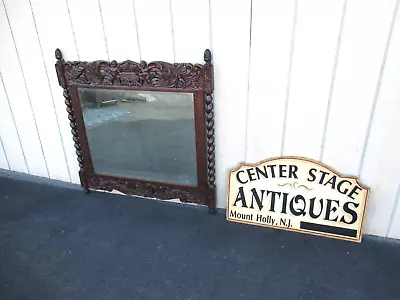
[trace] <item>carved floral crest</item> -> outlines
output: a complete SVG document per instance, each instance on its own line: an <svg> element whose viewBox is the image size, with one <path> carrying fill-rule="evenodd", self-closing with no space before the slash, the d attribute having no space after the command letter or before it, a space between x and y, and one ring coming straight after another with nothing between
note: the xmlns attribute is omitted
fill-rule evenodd
<svg viewBox="0 0 400 300"><path fill-rule="evenodd" d="M177 63L173 64L158 61L149 63L143 61L139 63L129 60L118 63L114 60L110 62L106 61L95 61L91 62L77 61L65 61L60 50L56 48L55 55L57 60L56 69L59 83L63 91L78 161L81 184L87 193L90 189L100 189L109 191L116 189L128 194L138 195L148 197L154 197L160 199L179 199L184 202L194 202L208 205L211 213L215 213L215 149L214 128L213 71L211 51L207 49L204 53L205 65L185 63ZM105 177L94 173L90 168L91 162L84 159L84 151L81 141L85 142L85 135L79 132L78 127L79 120L76 118L74 105L71 99L71 88L73 84L92 86L131 87L148 88L173 89L203 92L203 96L198 99L204 100L206 151L205 155L207 167L202 185L192 189L188 189L164 183L147 182L142 180Z"/></svg>
<svg viewBox="0 0 400 300"><path fill-rule="evenodd" d="M180 88L194 90L199 90L204 88L202 83L207 83L207 91L210 87L209 79L204 80L205 76L204 67L201 65L196 65L185 63L170 64L165 62L152 62L148 64L143 61L139 63L130 60L118 63L114 61L109 62L105 61L83 62L79 61L67 62L63 62L67 84L109 85L118 86L154 87L167 88Z"/></svg>

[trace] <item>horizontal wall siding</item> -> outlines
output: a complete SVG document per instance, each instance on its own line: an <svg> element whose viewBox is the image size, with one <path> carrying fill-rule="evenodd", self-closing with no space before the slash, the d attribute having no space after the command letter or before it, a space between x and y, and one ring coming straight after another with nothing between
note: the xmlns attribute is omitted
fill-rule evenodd
<svg viewBox="0 0 400 300"><path fill-rule="evenodd" d="M67 60L135 60L203 63L203 51L211 47L215 69L215 86L217 205L225 208L228 172L242 161L253 162L280 155L298 155L320 160L343 174L356 175L371 189L365 231L372 234L400 238L400 135L400 19L397 0L253 0L237 1L215 0L85 0L1 0L0 6L0 168L79 183L78 168L63 97L56 76L54 50L59 47Z"/></svg>

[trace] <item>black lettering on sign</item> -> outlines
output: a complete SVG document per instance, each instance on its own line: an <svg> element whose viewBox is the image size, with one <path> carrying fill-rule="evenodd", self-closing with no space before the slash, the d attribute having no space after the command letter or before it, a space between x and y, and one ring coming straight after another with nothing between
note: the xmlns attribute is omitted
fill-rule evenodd
<svg viewBox="0 0 400 300"><path fill-rule="evenodd" d="M297 175L296 174L297 170L298 172L298 167L294 165L290 165L289 168L289 178L294 178L298 179Z"/></svg>
<svg viewBox="0 0 400 300"><path fill-rule="evenodd" d="M318 171L314 168L311 168L309 171L309 175L312 177L307 179L309 182L313 182L316 178L315 172Z"/></svg>
<svg viewBox="0 0 400 300"><path fill-rule="evenodd" d="M279 197L281 194L281 192L269 191L267 191L267 197L271 192L271 203L270 210L271 212L275 212L274 207L275 209L275 205L276 195Z"/></svg>
<svg viewBox="0 0 400 300"><path fill-rule="evenodd" d="M276 165L268 165L269 169L270 168L272 176L272 178L275 178L275 174L274 167L275 169Z"/></svg>
<svg viewBox="0 0 400 300"><path fill-rule="evenodd" d="M346 188L343 190L342 191L341 186L345 183L349 184L351 187L351 182L347 180L342 180L338 183L337 188L337 190L340 192L338 193L345 194L347 193L349 189L347 188Z"/></svg>
<svg viewBox="0 0 400 300"><path fill-rule="evenodd" d="M244 173L244 170L241 170L236 173L236 177L237 181L241 183L242 184L244 184L248 182L246 179L246 181L242 181L239 176L240 173Z"/></svg>
<svg viewBox="0 0 400 300"><path fill-rule="evenodd" d="M255 188L253 188L252 190L251 188L252 195L252 199L250 208L254 208L253 203L255 199L260 211L262 210L263 206L262 201L263 203L263 198L265 190L260 190L261 192L261 199L259 196Z"/></svg>
<svg viewBox="0 0 400 300"><path fill-rule="evenodd" d="M247 206L244 193L243 191L243 187L240 187L235 201L233 205L234 206L236 206L237 202L241 201L242 203L242 207L246 207L247 209Z"/></svg>
<svg viewBox="0 0 400 300"><path fill-rule="evenodd" d="M323 199L321 199L319 200L321 208L319 213L318 214L314 213L314 208L316 197L314 197L310 199L310 208L309 213L311 218L315 219L319 217L322 213L323 209Z"/></svg>
<svg viewBox="0 0 400 300"><path fill-rule="evenodd" d="M256 169L257 178L260 179L260 174L263 176L261 177L268 178L266 167L267 166L263 166L263 171L258 167L254 168Z"/></svg>
<svg viewBox="0 0 400 300"><path fill-rule="evenodd" d="M334 175L323 185L327 186L326 185L330 184L332 189L335 189L336 185L336 176Z"/></svg>
<svg viewBox="0 0 400 300"><path fill-rule="evenodd" d="M356 208L360 205L359 204L351 202L346 202L343 206L343 210L347 213L351 215L352 219L348 223L343 215L340 221L347 224L352 224L356 222L358 217L356 212L348 206L351 204Z"/></svg>
<svg viewBox="0 0 400 300"><path fill-rule="evenodd" d="M248 176L250 180L251 181L252 181L256 180L254 170L253 168L248 168L250 169L247 169Z"/></svg>
<svg viewBox="0 0 400 300"><path fill-rule="evenodd" d="M327 199L327 205L326 209L325 220L332 221L337 221L338 217L337 215L334 219L330 219L331 212L335 212L338 210L339 204L339 202L340 201L336 200ZM337 206L332 206L332 203L335 203L336 205Z"/></svg>
<svg viewBox="0 0 400 300"><path fill-rule="evenodd" d="M287 165L279 165L279 177L284 178L286 178L286 175L285 174L287 170L286 169Z"/></svg>
<svg viewBox="0 0 400 300"><path fill-rule="evenodd" d="M356 199L353 197L352 198L353 194L354 194L358 195L358 194L357 190L362 191L360 190L362 189L357 186L356 185L350 193L349 193L348 197L349 197L354 200Z"/></svg>
<svg viewBox="0 0 400 300"><path fill-rule="evenodd" d="M282 193L283 197L283 201L281 213L282 213L286 214L287 212L286 213L287 205L287 198L289 194L287 193L282 192L284 193Z"/></svg>
<svg viewBox="0 0 400 300"><path fill-rule="evenodd" d="M306 203L305 199L302 195L298 195L294 197L293 197L290 202L290 209L291 213L295 216L302 216L306 215L305 208L306 207ZM303 204L303 208L301 208L295 209L294 206L295 202L297 204L301 201L302 201L304 205Z"/></svg>
<svg viewBox="0 0 400 300"><path fill-rule="evenodd" d="M326 175L327 175L330 173L320 170L321 175L320 179L319 184L322 184Z"/></svg>

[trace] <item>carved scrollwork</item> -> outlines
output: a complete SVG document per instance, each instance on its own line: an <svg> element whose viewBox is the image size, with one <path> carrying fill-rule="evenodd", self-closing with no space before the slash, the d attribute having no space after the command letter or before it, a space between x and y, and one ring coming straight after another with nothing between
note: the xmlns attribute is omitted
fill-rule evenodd
<svg viewBox="0 0 400 300"><path fill-rule="evenodd" d="M56 53L57 60L56 69L60 86L65 90L63 91L78 161L80 169L79 173L82 185L87 192L90 188L110 191L115 189L127 194L164 199L179 199L184 202L192 202L209 205L210 212L215 212L215 148L214 127L213 70L211 52L207 49L204 54L205 65L201 65L185 63L152 62L148 64L143 60L139 63L129 60L119 63L114 60L110 62L104 61L83 62L79 61L65 61L62 57L61 51L57 48ZM83 155L82 144L86 150L86 134L79 134L77 122L81 125L74 114L80 110L79 104L75 109L71 99L71 91L74 93L75 85L117 87L131 87L148 88L155 90L176 89L183 92L198 91L201 97L194 99L203 99L205 106L204 114L205 118L206 150L206 162L202 156L201 163L207 163L207 175L203 171L197 187L174 186L166 183L158 183L112 177L91 173L93 172L89 154Z"/></svg>
<svg viewBox="0 0 400 300"><path fill-rule="evenodd" d="M148 67L151 84L155 87L180 88L185 88L192 89L196 90L200 88L199 82L201 78L201 71L202 67L198 65L186 64L187 63L178 64L174 64L174 65L162 62L151 62Z"/></svg>
<svg viewBox="0 0 400 300"><path fill-rule="evenodd" d="M169 187L165 185L153 183L129 180L124 180L113 178L107 178L95 175L91 175L88 179L88 184L90 188L103 190L110 191L114 190L114 189L126 194L147 197L151 197L159 199L179 199L183 202L198 202L194 192L192 192L176 188Z"/></svg>
<svg viewBox="0 0 400 300"><path fill-rule="evenodd" d="M103 85L126 86L148 87L171 88L178 88L194 90L198 90L203 88L201 84L203 82L202 73L203 66L185 63L171 64L164 62L152 62L148 64L143 61L140 64L132 61L126 61L119 63L115 61L108 62L104 61L84 62L76 61L74 62L63 62L65 73L65 77L68 84Z"/></svg>

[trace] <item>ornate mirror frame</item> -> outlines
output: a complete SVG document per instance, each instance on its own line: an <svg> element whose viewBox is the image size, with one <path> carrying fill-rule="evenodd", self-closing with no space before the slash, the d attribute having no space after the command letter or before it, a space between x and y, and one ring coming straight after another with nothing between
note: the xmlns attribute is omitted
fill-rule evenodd
<svg viewBox="0 0 400 300"><path fill-rule="evenodd" d="M56 68L59 84L63 89L63 94L67 108L68 116L79 165L79 173L81 184L85 192L89 192L89 189L110 191L114 189L126 194L163 199L174 199L178 198L183 202L189 202L207 205L211 213L215 213L215 151L213 97L213 67L210 49L205 50L204 55L205 64L174 63L174 64L156 61L152 63L127 61L118 63L114 60L110 62L106 61L95 61L91 62L77 61L65 61L60 50L56 48L55 55L57 61ZM184 185L138 179L126 178L95 173L91 158L81 106L78 97L78 89L82 87L164 92L179 92L192 93L194 98L194 111L196 143L197 185Z"/></svg>

